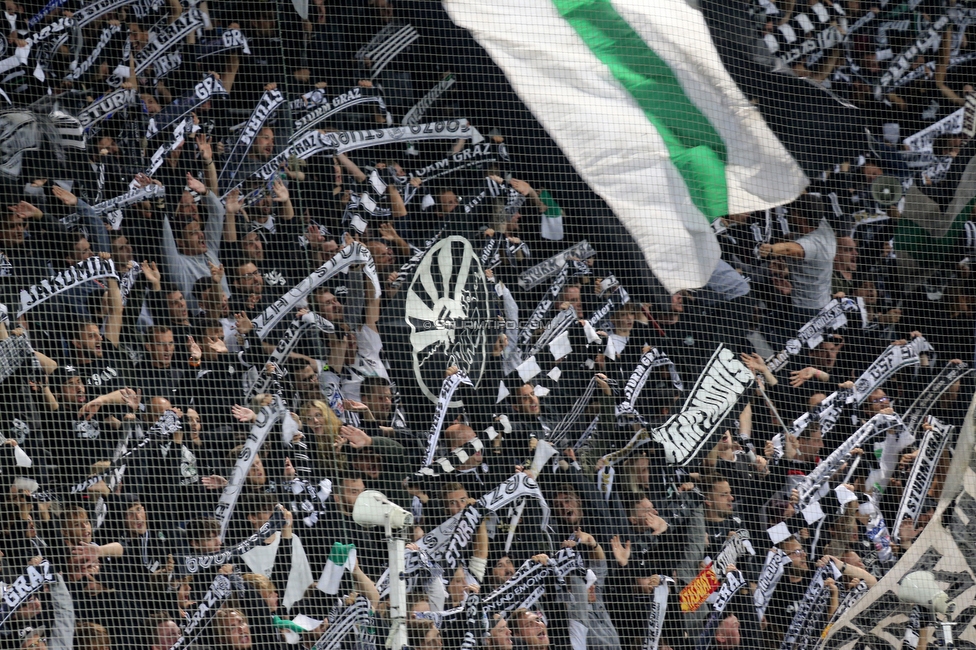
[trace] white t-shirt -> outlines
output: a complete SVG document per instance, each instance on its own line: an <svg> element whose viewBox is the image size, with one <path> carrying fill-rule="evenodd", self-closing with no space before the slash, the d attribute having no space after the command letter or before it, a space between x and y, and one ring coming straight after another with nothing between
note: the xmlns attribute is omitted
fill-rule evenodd
<svg viewBox="0 0 976 650"><path fill-rule="evenodd" d="M389 374L380 356L383 346L379 333L364 324L357 332L357 350L356 361L353 367L357 372L364 377L376 376L389 380Z"/></svg>

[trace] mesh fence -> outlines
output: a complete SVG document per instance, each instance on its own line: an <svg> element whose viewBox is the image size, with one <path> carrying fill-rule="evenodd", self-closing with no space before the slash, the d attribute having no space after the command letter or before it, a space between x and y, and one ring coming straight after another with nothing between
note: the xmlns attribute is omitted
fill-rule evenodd
<svg viewBox="0 0 976 650"><path fill-rule="evenodd" d="M6 486L0 522L0 646L60 650L309 648L315 650L526 648L619 650L976 647L976 468L972 414L976 352L975 93L974 4L952 0L655 0L96 0L7 0L7 39L0 39L0 414L0 461Z"/></svg>

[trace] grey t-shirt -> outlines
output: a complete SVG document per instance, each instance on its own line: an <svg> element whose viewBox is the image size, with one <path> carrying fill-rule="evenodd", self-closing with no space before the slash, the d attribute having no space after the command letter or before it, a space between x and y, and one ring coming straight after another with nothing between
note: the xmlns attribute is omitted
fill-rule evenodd
<svg viewBox="0 0 976 650"><path fill-rule="evenodd" d="M836 237L827 220L823 219L816 230L795 240L803 249L805 254L802 260L789 259L789 264L793 289L791 295L793 305L798 308L820 310L831 300L832 265L836 250Z"/></svg>

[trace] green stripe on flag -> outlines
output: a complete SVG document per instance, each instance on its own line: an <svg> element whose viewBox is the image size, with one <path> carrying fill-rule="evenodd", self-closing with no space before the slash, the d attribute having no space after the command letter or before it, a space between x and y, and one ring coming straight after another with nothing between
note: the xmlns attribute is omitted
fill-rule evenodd
<svg viewBox="0 0 976 650"><path fill-rule="evenodd" d="M693 203L710 221L728 214L728 201L725 165L727 158L726 146L719 134L683 91L677 77L668 64L655 53L617 12L608 0L552 0L558 11L573 28L594 55L609 68L613 75L633 97L666 144L670 159L683 178Z"/></svg>

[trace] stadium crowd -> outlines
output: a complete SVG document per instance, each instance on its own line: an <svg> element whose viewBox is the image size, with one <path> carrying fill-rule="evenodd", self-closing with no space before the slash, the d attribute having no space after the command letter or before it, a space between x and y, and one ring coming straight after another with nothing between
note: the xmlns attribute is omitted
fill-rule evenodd
<svg viewBox="0 0 976 650"><path fill-rule="evenodd" d="M620 262L616 247L595 245L606 222L591 218L534 147L534 128L503 117L510 100L468 36L452 32L439 6L384 0L312 0L303 20L288 1L9 1L1 93L14 109L3 120L0 234L0 451L6 484L0 528L0 643L9 648L180 648L379 647L390 629L387 544L382 530L355 524L352 508L364 490L377 490L415 517L407 533L408 639L413 648L778 648L814 638L891 568L925 526L941 493L955 433L938 447L915 516L901 516L911 474L940 424L960 428L975 387L967 370L976 360L971 202L945 218L975 147L961 131L971 69L968 4L933 0L878 8L856 0L801 3L760 0L743 13L758 52L861 108L875 138L856 157L832 159L797 202L763 213L729 215L715 224L723 258L706 287L669 294ZM743 386L682 463L654 431L666 431L719 357ZM937 204L938 217L913 220L905 202L879 200L871 186L878 177L895 177L901 193L918 187ZM300 144L349 131L375 136L379 146L328 148L308 157ZM880 422L899 431L847 450L836 467L824 462L848 440ZM893 349L903 363L864 392L858 378ZM840 305L845 312L797 344L805 323ZM932 394L925 423L906 414L922 394ZM897 77L881 79L916 41L923 42ZM725 4L742 13L747 3L702 0L706 11ZM907 138L938 123L930 138ZM948 370L951 382L925 393Z"/></svg>

